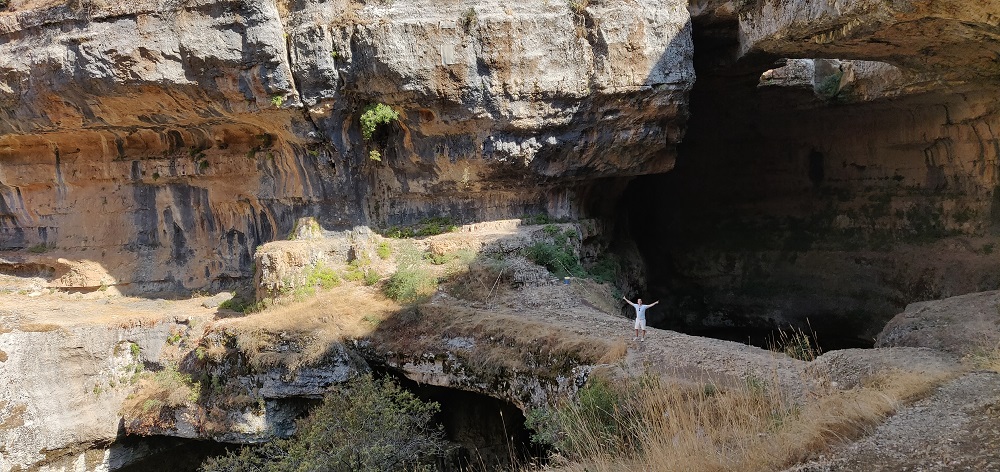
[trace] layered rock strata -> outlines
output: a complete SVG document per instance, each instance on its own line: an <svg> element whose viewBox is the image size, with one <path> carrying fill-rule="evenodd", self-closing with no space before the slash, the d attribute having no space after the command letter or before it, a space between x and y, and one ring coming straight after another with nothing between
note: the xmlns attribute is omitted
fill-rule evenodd
<svg viewBox="0 0 1000 472"><path fill-rule="evenodd" d="M16 0L0 16L0 239L0 249L44 252L72 260L92 260L104 264L114 283L135 293L196 288L250 276L252 252L262 242L285 238L298 217L314 216L326 230L412 221L428 215L475 219L548 211L560 215L580 214L591 195L586 188L598 179L669 170L686 121L686 94L693 82L689 17L682 3L672 0L647 0L574 9L559 1L545 4L487 1L464 4L432 2L360 3L352 1L250 2L216 0L58 3ZM386 103L401 117L378 127L367 141L358 122L367 105Z"/></svg>

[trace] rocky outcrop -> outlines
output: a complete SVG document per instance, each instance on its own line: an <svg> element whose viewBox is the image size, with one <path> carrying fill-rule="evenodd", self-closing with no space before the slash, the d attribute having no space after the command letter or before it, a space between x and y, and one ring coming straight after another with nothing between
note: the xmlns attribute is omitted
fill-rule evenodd
<svg viewBox="0 0 1000 472"><path fill-rule="evenodd" d="M43 464L57 471L60 467L72 468L75 463L86 463L86 470L99 470L98 464L120 467L129 461L118 451L113 455L109 446L119 436L120 422L117 412L131 389L131 379L148 363L157 363L172 331L187 330L190 320L166 318L155 323L130 323L123 326L71 326L21 319L17 313L0 312L0 345L3 353L0 370L0 470L15 470Z"/></svg>
<svg viewBox="0 0 1000 472"><path fill-rule="evenodd" d="M879 335L877 339L877 347L925 347L961 356L967 355L988 356L1000 343L1000 292L996 291L988 291L911 304L901 313L892 318Z"/></svg>
<svg viewBox="0 0 1000 472"><path fill-rule="evenodd" d="M740 41L743 54L766 53L780 57L864 59L885 62L909 69L935 72L944 77L995 77L998 70L994 58L1000 50L1000 35L996 32L1000 19L1000 7L990 2L967 2L959 0L852 1L798 0L761 0L749 2L740 16Z"/></svg>
<svg viewBox="0 0 1000 472"><path fill-rule="evenodd" d="M89 0L68 5L16 0L0 16L0 149L0 250L33 249L67 259L99 261L122 290L144 293L220 285L249 276L254 248L264 242L285 238L299 216L314 216L325 229L346 230L357 224L382 225L449 213L455 219L483 219L545 211L563 215L581 213L588 185L598 179L669 170L687 117L686 96L694 80L689 19L681 1L655 0L572 8L561 2L539 4L485 0L463 5L428 1L384 3L333 2L145 1L118 3ZM401 115L398 120L379 126L369 141L363 138L358 120L366 106L384 102Z"/></svg>

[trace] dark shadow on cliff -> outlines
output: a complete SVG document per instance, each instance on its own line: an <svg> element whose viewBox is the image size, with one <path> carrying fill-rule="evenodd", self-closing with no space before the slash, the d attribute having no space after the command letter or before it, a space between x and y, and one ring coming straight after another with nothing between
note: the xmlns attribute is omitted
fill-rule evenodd
<svg viewBox="0 0 1000 472"><path fill-rule="evenodd" d="M618 208L644 260L648 284L642 298L662 301L649 315L653 326L738 340L764 339L779 327L812 325L823 347L869 345L884 323L910 302L997 288L1000 260L994 250L990 204L995 193L984 164L997 148L987 140L964 145L965 132L951 119L990 90L926 92L893 99L858 103L817 97L811 87L758 87L760 73L776 66L772 58L745 58L736 62L725 62L736 41L716 24L695 24L694 28L697 82L691 94L691 117L672 172L635 178L625 191ZM967 168L983 169L979 178L947 163L962 161ZM926 130L930 138L911 136L917 129ZM975 118L988 127L989 114Z"/></svg>

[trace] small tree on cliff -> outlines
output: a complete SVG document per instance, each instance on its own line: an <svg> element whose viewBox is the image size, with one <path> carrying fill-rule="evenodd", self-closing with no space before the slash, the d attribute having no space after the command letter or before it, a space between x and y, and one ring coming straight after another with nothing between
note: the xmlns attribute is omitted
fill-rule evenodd
<svg viewBox="0 0 1000 472"><path fill-rule="evenodd" d="M211 458L202 465L202 470L208 472L264 471L271 472L314 471L366 471L413 470L447 451L448 445L441 427L432 426L431 420L439 410L438 403L422 401L389 379L378 381L367 375L351 381L347 386L327 395L322 405L313 410L307 418L299 422L297 435L290 440L273 442L257 449L247 448L223 457Z"/></svg>

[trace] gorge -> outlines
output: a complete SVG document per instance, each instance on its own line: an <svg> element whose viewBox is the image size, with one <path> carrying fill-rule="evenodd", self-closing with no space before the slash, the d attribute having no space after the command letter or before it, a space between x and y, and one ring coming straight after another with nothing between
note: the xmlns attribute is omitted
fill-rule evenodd
<svg viewBox="0 0 1000 472"><path fill-rule="evenodd" d="M246 445L289 435L311 404L350 377L379 368L417 383L412 389L454 404L453 426L476 422L475 404L521 414L575 395L594 371L611 366L632 374L644 369L687 380L703 375L724 385L754 369L779 369L775 383L799 396L820 387L797 379L811 366L750 347L678 335L672 331L767 344L758 334L789 328L811 330L825 349L874 346L887 323L911 304L1000 288L1000 174L1000 104L1000 6L987 0L578 0L564 1L430 0L0 0L0 457L0 470L120 470L181 439ZM657 300L648 322L666 346L631 346L620 295ZM393 276L412 264L435 274L434 288L412 303L382 296ZM163 399L153 414L141 400L171 371L187 376L176 388L196 389L193 401ZM379 104L395 114L364 128ZM540 248L571 254L570 260L537 256Z"/></svg>

